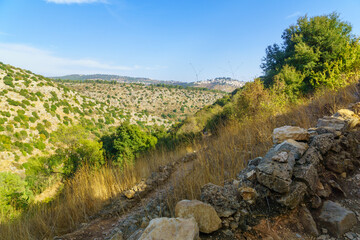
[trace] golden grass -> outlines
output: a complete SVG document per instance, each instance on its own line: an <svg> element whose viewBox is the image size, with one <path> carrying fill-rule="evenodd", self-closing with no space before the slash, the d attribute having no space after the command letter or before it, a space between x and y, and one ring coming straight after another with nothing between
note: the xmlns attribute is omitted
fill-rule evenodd
<svg viewBox="0 0 360 240"><path fill-rule="evenodd" d="M193 170L186 176L176 182L174 187L175 191L168 199L169 208L173 209L175 203L182 199L195 199L200 197L200 187L209 182L221 185L227 180L235 177L246 164L248 160L258 156L262 156L272 145L271 135L274 128L285 125L294 125L307 128L315 125L318 118L330 114L352 102L359 101L359 91L358 86L352 85L337 92L328 91L309 100L304 100L302 104L290 106L276 115L267 115L255 116L240 123L232 122L222 126L217 136L208 138L191 146L179 148L172 152L156 151L138 159L135 165L127 167L122 172L115 168L105 167L97 171L90 171L85 168L78 172L75 178L65 183L62 194L49 204L35 205L21 217L9 223L0 225L0 239L18 240L23 239L46 239L72 231L82 223L88 221L90 216L97 212L123 191L129 188L160 166L184 156L187 151L199 149L207 149L198 153L198 158L195 162Z"/></svg>

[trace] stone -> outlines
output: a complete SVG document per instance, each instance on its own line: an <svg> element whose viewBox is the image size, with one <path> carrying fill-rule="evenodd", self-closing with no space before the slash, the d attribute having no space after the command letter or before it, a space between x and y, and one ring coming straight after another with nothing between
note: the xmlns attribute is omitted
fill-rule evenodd
<svg viewBox="0 0 360 240"><path fill-rule="evenodd" d="M183 240L195 240L199 239L199 229L197 224L194 218L182 219L184 218L157 218L150 221L149 225L144 231L139 239L140 240L156 240L154 239L160 240L164 239Z"/></svg>
<svg viewBox="0 0 360 240"><path fill-rule="evenodd" d="M317 195L313 195L312 197L311 195L310 201L311 207L315 209L319 208L321 206L322 202L321 198Z"/></svg>
<svg viewBox="0 0 360 240"><path fill-rule="evenodd" d="M277 161L281 163L283 163L287 162L289 155L287 152L281 152L276 155L272 157L273 162L274 161Z"/></svg>
<svg viewBox="0 0 360 240"><path fill-rule="evenodd" d="M199 228L199 231L205 233L209 233L213 232L217 230L221 227L221 220L218 216L214 208L210 205L197 200L182 200L176 204L175 211L175 216L181 218L191 218L191 217L195 218Z"/></svg>
<svg viewBox="0 0 360 240"><path fill-rule="evenodd" d="M288 139L281 143L276 146L275 145L274 151L278 152L282 152L284 151L289 153L289 155L288 160L292 154L295 159L296 160L300 158L308 148L308 144L304 143L298 142L292 139Z"/></svg>
<svg viewBox="0 0 360 240"><path fill-rule="evenodd" d="M293 182L290 187L290 191L285 195L284 195L278 199L277 198L277 202L284 206L288 208L293 209L298 206L301 201L302 201L307 189L307 185L301 182Z"/></svg>
<svg viewBox="0 0 360 240"><path fill-rule="evenodd" d="M314 165L312 164L309 164L305 165L297 165L294 167L293 174L296 180L299 180L305 183L312 191L316 191L317 185L319 180L317 171Z"/></svg>
<svg viewBox="0 0 360 240"><path fill-rule="evenodd" d="M355 213L343 207L339 204L329 200L324 202L319 218L320 222L323 227L327 228L329 232L336 236L340 236L347 232L356 224L357 224L357 221Z"/></svg>
<svg viewBox="0 0 360 240"><path fill-rule="evenodd" d="M248 166L257 166L261 160L262 158L263 157L258 157L254 159L253 159L248 162Z"/></svg>
<svg viewBox="0 0 360 240"><path fill-rule="evenodd" d="M306 207L307 206L301 206L299 210L299 217L300 221L304 228L305 232L315 237L318 236L319 236L319 232L317 228L316 224L310 212Z"/></svg>
<svg viewBox="0 0 360 240"><path fill-rule="evenodd" d="M309 147L308 149L303 155L297 162L299 164L303 164L307 163L317 165L323 160L323 158L319 151L314 147Z"/></svg>
<svg viewBox="0 0 360 240"><path fill-rule="evenodd" d="M276 151L282 151L283 149L278 150L278 146L273 147L275 148L270 149L263 159L261 160L259 164L256 168L256 174L258 182L270 189L279 193L287 193L290 189L290 185L292 181L291 179L295 162L295 158L291 157L288 158L287 162L282 163L272 160L272 157L279 153ZM281 145L288 150L289 145Z"/></svg>
<svg viewBox="0 0 360 240"><path fill-rule="evenodd" d="M124 195L129 199L135 198L134 197L136 192L133 190L132 189L124 191Z"/></svg>
<svg viewBox="0 0 360 240"><path fill-rule="evenodd" d="M324 155L326 153L331 149L334 143L334 135L330 133L326 133L328 134L323 134L315 136L311 142L310 146L312 146L316 148L316 149L320 151L320 153Z"/></svg>
<svg viewBox="0 0 360 240"><path fill-rule="evenodd" d="M284 141L284 140L291 139L301 141L308 141L309 139L309 134L307 130L299 127L291 126L282 126L284 127L276 128L273 131L273 140L274 144L280 143Z"/></svg>
<svg viewBox="0 0 360 240"><path fill-rule="evenodd" d="M219 217L228 217L234 214L240 206L239 202L237 198L237 189L233 185L227 186L222 187L211 183L208 183L201 188L201 201L209 204L214 207Z"/></svg>
<svg viewBox="0 0 360 240"><path fill-rule="evenodd" d="M350 171L354 169L354 166L351 160L342 154L331 154L325 158L325 167L329 170L340 174L342 173L350 170Z"/></svg>
<svg viewBox="0 0 360 240"><path fill-rule="evenodd" d="M246 179L250 181L252 181L256 180L256 170L251 170L245 174Z"/></svg>
<svg viewBox="0 0 360 240"><path fill-rule="evenodd" d="M244 200L251 204L254 203L255 200L257 196L257 193L255 189L250 187L242 187L238 189L238 191L243 200Z"/></svg>
<svg viewBox="0 0 360 240"><path fill-rule="evenodd" d="M333 128L338 131L342 131L345 128L346 124L343 118L339 117L329 117L328 116L318 119L318 121L316 127L328 127Z"/></svg>

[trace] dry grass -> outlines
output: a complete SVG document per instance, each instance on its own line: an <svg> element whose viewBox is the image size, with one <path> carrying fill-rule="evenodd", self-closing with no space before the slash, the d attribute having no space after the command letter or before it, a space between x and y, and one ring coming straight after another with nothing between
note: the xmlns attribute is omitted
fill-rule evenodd
<svg viewBox="0 0 360 240"><path fill-rule="evenodd" d="M185 198L190 199L200 198L200 187L209 182L221 185L227 180L234 178L246 164L248 160L264 154L272 144L271 134L274 128L285 125L294 125L307 128L315 125L318 118L330 114L352 102L359 101L359 90L357 86L353 85L336 92L326 92L300 104L292 106L275 116L256 116L241 123L229 123L222 127L218 136L209 138L191 147L195 149L206 149L203 151L199 151L198 158L191 173L176 183L174 187L175 193L169 196L169 204L172 209L177 201ZM49 205L36 205L19 219L11 223L0 225L0 238L12 240L27 239L46 239L72 231L81 223L88 221L90 216L98 211L124 190L132 186L142 178L146 177L159 166L177 159L186 153L185 147L172 152L166 152L160 151L152 153L138 160L136 164L126 168L122 173L117 169L107 167L95 172L84 169L78 173L74 179L64 184L63 194Z"/></svg>

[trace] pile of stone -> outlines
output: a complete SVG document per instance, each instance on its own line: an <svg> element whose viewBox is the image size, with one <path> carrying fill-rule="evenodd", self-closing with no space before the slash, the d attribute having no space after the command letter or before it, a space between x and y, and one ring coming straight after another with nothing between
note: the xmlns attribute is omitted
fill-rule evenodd
<svg viewBox="0 0 360 240"><path fill-rule="evenodd" d="M346 195L336 180L339 177L344 177L360 166L360 140L359 131L348 131L359 126L359 116L350 110L344 109L332 116L319 119L316 128L306 129L293 126L286 126L275 129L273 133L274 146L262 157L251 160L246 168L240 172L237 178L220 186L209 183L202 187L201 201L193 200L182 200L176 206L175 212L176 218L167 218L153 219L145 230L140 239L197 239L200 232L209 234L220 229L230 235L234 231L246 231L258 223L260 219L282 213L299 207L305 228L310 235L319 236L319 227L326 229L332 236L340 236L348 232L358 221L354 213L337 203L328 199L333 192Z"/></svg>

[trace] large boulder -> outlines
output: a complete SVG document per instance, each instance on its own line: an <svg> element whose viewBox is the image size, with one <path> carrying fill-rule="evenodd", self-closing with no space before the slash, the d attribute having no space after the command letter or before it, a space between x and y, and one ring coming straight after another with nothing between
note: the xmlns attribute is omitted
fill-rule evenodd
<svg viewBox="0 0 360 240"><path fill-rule="evenodd" d="M296 160L300 158L308 148L308 144L304 143L298 142L292 139L288 139L283 142L282 143L275 146L274 151L279 152L287 152L292 155Z"/></svg>
<svg viewBox="0 0 360 240"><path fill-rule="evenodd" d="M239 202L237 198L237 189L231 185L227 185L223 187L210 183L208 183L201 188L201 201L209 204L214 207L219 217L228 217L234 214L240 206Z"/></svg>
<svg viewBox="0 0 360 240"><path fill-rule="evenodd" d="M182 219L184 218L157 218L152 220L151 220L148 226L144 231L139 240L166 240L170 239L175 240L195 240L199 239L199 229L197 224L194 218Z"/></svg>
<svg viewBox="0 0 360 240"><path fill-rule="evenodd" d="M282 126L284 127L276 128L273 131L273 140L274 144L277 144L283 142L284 140L291 139L301 141L308 141L309 139L309 134L307 130L299 127L291 126Z"/></svg>
<svg viewBox="0 0 360 240"><path fill-rule="evenodd" d="M357 222L356 215L351 211L343 207L339 204L329 200L324 202L319 218L321 225L330 231L329 232L336 236L340 236L349 231Z"/></svg>
<svg viewBox="0 0 360 240"><path fill-rule="evenodd" d="M194 217L198 225L200 232L206 233L210 233L218 230L221 226L221 220L218 216L214 208L210 205L197 200L182 200L176 204L175 211L175 216L181 218L189 218Z"/></svg>

